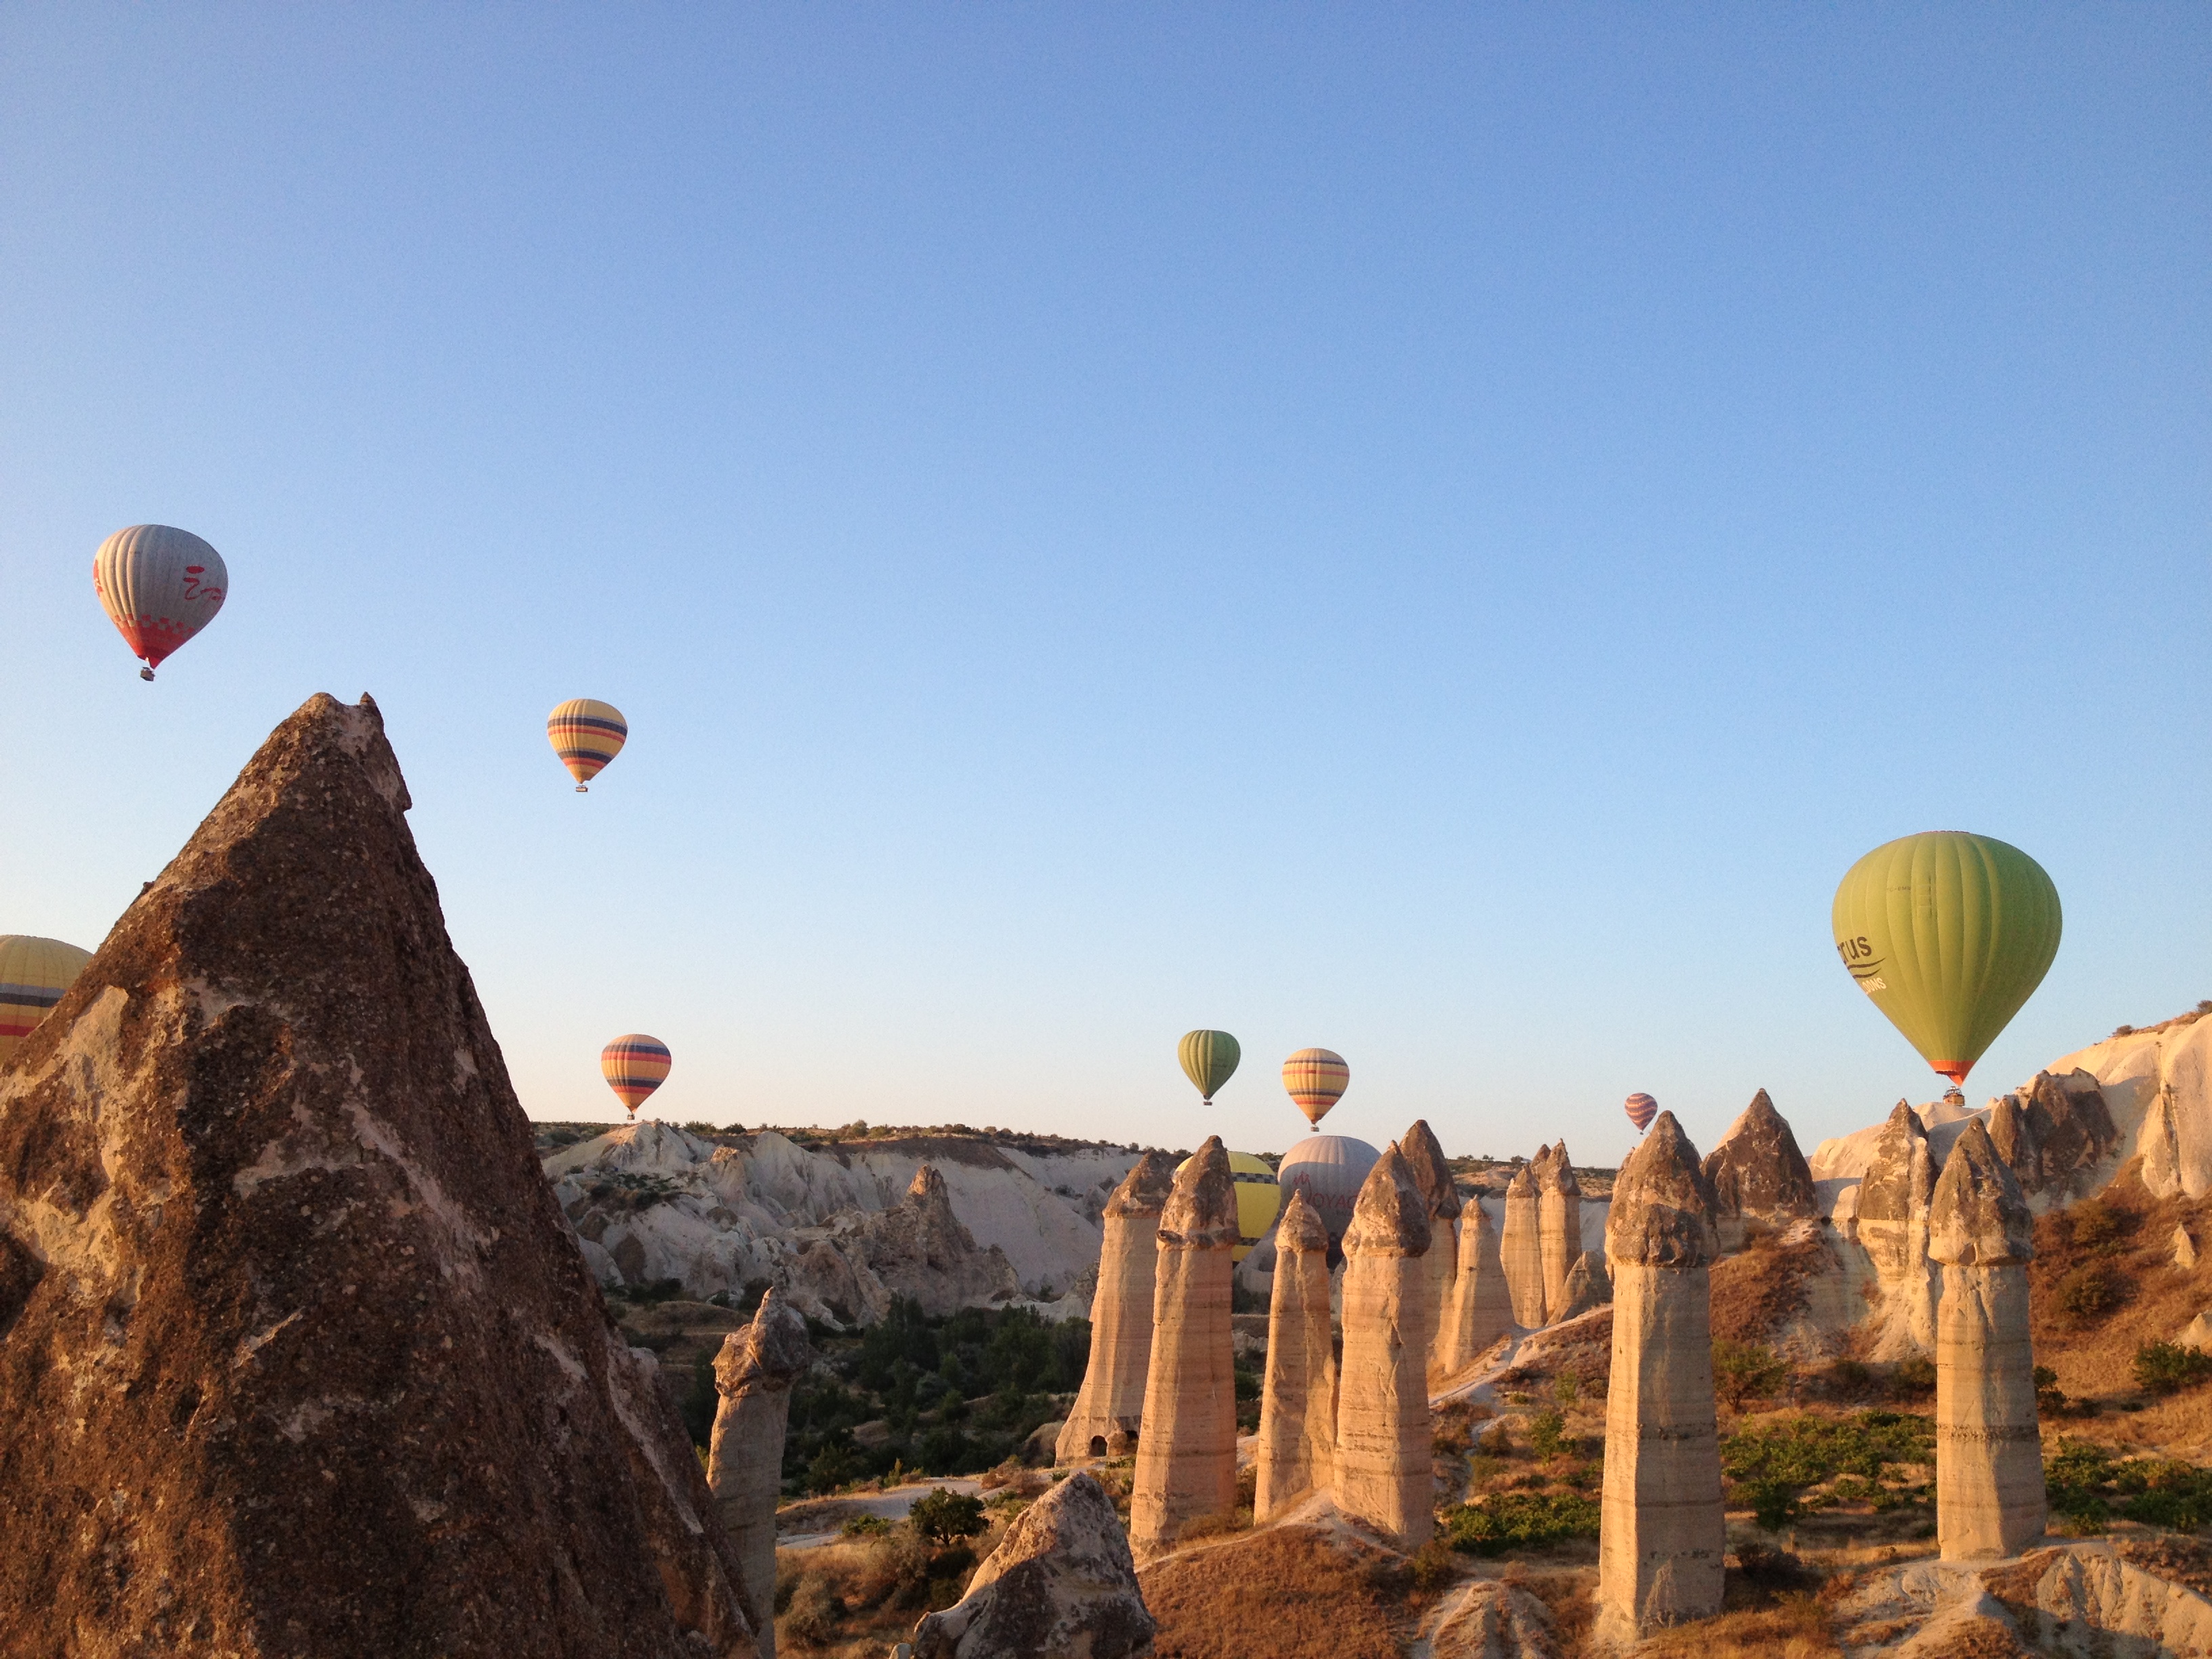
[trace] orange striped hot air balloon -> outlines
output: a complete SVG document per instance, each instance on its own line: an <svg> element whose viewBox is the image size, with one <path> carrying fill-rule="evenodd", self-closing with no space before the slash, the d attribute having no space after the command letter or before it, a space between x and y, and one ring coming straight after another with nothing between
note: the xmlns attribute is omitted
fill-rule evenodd
<svg viewBox="0 0 2212 1659"><path fill-rule="evenodd" d="M668 1074L673 1060L667 1045L646 1034L630 1033L617 1037L605 1045L601 1053L602 1075L633 1118L638 1107L659 1088Z"/></svg>
<svg viewBox="0 0 2212 1659"><path fill-rule="evenodd" d="M1640 1133L1647 1130L1658 1109L1656 1100L1648 1094L1639 1091L1628 1096L1624 1105L1625 1112Z"/></svg>
<svg viewBox="0 0 2212 1659"><path fill-rule="evenodd" d="M576 781L576 793L588 793L588 782L617 755L626 742L628 726L620 711L609 703L591 699L573 699L558 705L548 717L547 732L552 748Z"/></svg>
<svg viewBox="0 0 2212 1659"><path fill-rule="evenodd" d="M0 1061L4 1061L44 1018L91 959L91 952L62 941L33 936L0 935Z"/></svg>
<svg viewBox="0 0 2212 1659"><path fill-rule="evenodd" d="M1285 1087L1313 1127L1316 1127L1348 1087L1349 1070L1344 1057L1325 1048L1310 1048L1296 1052L1285 1060L1281 1071Z"/></svg>
<svg viewBox="0 0 2212 1659"><path fill-rule="evenodd" d="M224 601L228 585L224 562L210 544L191 532L163 525L140 525L124 528L107 538L94 555L94 588L103 607L134 654L143 659L140 678L151 681L156 666L210 621Z"/></svg>

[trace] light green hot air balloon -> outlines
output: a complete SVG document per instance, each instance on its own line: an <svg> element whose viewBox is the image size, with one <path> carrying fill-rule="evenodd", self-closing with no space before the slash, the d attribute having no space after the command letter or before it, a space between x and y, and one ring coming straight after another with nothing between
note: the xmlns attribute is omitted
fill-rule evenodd
<svg viewBox="0 0 2212 1659"><path fill-rule="evenodd" d="M1180 1041L1178 1054L1183 1071L1209 1104L1217 1091L1234 1073L1242 1054L1235 1036L1220 1030L1199 1030L1187 1033Z"/></svg>
<svg viewBox="0 0 2212 1659"><path fill-rule="evenodd" d="M1996 839L1954 830L1910 836L1877 848L1853 865L1837 890L1832 915L1836 949L1855 981L1936 1071L1961 1085L1972 1066L2039 985L2055 957L2063 927L2059 897L2047 873L2024 852Z"/></svg>

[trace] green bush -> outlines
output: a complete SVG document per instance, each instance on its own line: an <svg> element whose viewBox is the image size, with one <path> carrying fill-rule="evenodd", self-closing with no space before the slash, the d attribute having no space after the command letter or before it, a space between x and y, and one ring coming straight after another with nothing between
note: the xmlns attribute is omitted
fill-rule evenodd
<svg viewBox="0 0 2212 1659"><path fill-rule="evenodd" d="M1739 1344L1723 1340L1712 1343L1712 1361L1717 1391L1739 1411L1749 1399L1770 1397L1781 1389L1789 1376L1789 1366L1769 1348L1759 1344Z"/></svg>
<svg viewBox="0 0 2212 1659"><path fill-rule="evenodd" d="M1539 1456L1548 1457L1560 1455L1573 1449L1573 1442L1565 1434L1565 1417L1559 1411L1547 1411L1538 1415L1529 1422L1529 1441L1531 1448Z"/></svg>
<svg viewBox="0 0 2212 1659"><path fill-rule="evenodd" d="M2059 1308L2079 1321L2093 1321L2112 1311L2126 1299L2130 1287L2125 1277L2106 1261L2094 1261L2075 1268L2061 1278L2055 1290Z"/></svg>
<svg viewBox="0 0 2212 1659"><path fill-rule="evenodd" d="M910 1522L920 1536L942 1545L981 1534L985 1528L984 1505L979 1498L939 1487L915 1500L909 1515Z"/></svg>
<svg viewBox="0 0 2212 1659"><path fill-rule="evenodd" d="M1448 1510L1443 1516L1443 1538L1451 1548L1468 1553L1493 1556L1510 1549L1538 1547L1572 1539L1597 1537L1601 1514L1599 1503L1578 1493L1512 1492L1495 1494Z"/></svg>
<svg viewBox="0 0 2212 1659"><path fill-rule="evenodd" d="M841 1535L846 1538L859 1538L885 1534L891 1530L892 1522L882 1516L864 1513L848 1517L842 1526Z"/></svg>
<svg viewBox="0 0 2212 1659"><path fill-rule="evenodd" d="M2132 1366L2137 1385L2152 1395L2167 1395L2212 1378L2212 1354L2165 1341L2154 1341L2139 1346Z"/></svg>
<svg viewBox="0 0 2212 1659"><path fill-rule="evenodd" d="M2045 1460L2046 1493L2051 1509L2083 1530L2101 1528L2115 1516L2145 1525L2185 1532L2198 1532L2212 1525L2212 1472L2188 1463L2155 1458L2116 1459L2107 1448L2086 1443L2062 1442L2058 1451Z"/></svg>
<svg viewBox="0 0 2212 1659"><path fill-rule="evenodd" d="M862 1471L858 1455L850 1445L833 1443L823 1446L810 1463L805 1476L809 1490L817 1494L829 1494L859 1478Z"/></svg>
<svg viewBox="0 0 2212 1659"><path fill-rule="evenodd" d="M1863 1411L1844 1419L1803 1415L1731 1435L1722 1443L1723 1469L1736 1502L1753 1510L1761 1526L1774 1531L1802 1510L1805 1489L1843 1477L1856 1477L1848 1502L1871 1499L1878 1509L1891 1509L1911 1498L1879 1485L1885 1467L1929 1464L1934 1457L1933 1425L1928 1418L1882 1411Z"/></svg>
<svg viewBox="0 0 2212 1659"><path fill-rule="evenodd" d="M1906 1397L1921 1396L1933 1392L1936 1383L1936 1374L1932 1360L1923 1355L1913 1355L1898 1363L1892 1373L1891 1380L1893 1391Z"/></svg>

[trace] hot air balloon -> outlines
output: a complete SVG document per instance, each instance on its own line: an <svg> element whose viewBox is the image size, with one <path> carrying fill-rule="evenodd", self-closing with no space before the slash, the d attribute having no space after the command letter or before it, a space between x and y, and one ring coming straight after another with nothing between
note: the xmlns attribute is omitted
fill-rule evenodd
<svg viewBox="0 0 2212 1659"><path fill-rule="evenodd" d="M1273 1225L1283 1198L1274 1170L1260 1155L1231 1151L1227 1155L1237 1201L1239 1242L1232 1251L1232 1262L1241 1263Z"/></svg>
<svg viewBox="0 0 2212 1659"><path fill-rule="evenodd" d="M588 793L588 782L617 755L626 742L628 726L621 712L610 704L592 699L573 699L558 705L548 717L547 734L556 753L576 781L576 793Z"/></svg>
<svg viewBox="0 0 2212 1659"><path fill-rule="evenodd" d="M141 678L152 681L155 666L199 631L220 611L228 587L223 560L210 544L191 532L167 526L140 525L125 528L106 538L95 554L94 574L96 591L105 611L135 655L143 659Z"/></svg>
<svg viewBox="0 0 2212 1659"><path fill-rule="evenodd" d="M1640 1133L1647 1130L1658 1109L1656 1100L1649 1094L1639 1091L1628 1096L1624 1105L1624 1111Z"/></svg>
<svg viewBox="0 0 2212 1659"><path fill-rule="evenodd" d="M1178 1051L1181 1066L1209 1105L1215 1093L1235 1073L1242 1054L1237 1041L1226 1031L1200 1030L1187 1033L1181 1040Z"/></svg>
<svg viewBox="0 0 2212 1659"><path fill-rule="evenodd" d="M671 1069L672 1058L670 1049L660 1041L645 1034L633 1033L618 1036L605 1045L601 1053L602 1074L633 1119L637 1108L659 1088Z"/></svg>
<svg viewBox="0 0 2212 1659"><path fill-rule="evenodd" d="M1914 835L1882 845L1859 860L1844 877L1833 901L1832 917L1836 949L1855 981L1936 1071L1959 1085L2042 980L2061 942L2061 908L2056 888L2040 866L2018 848L1989 837L1953 830Z"/></svg>
<svg viewBox="0 0 2212 1659"><path fill-rule="evenodd" d="M92 957L92 953L63 941L35 936L0 935L0 1062L4 1062L58 1002Z"/></svg>
<svg viewBox="0 0 2212 1659"><path fill-rule="evenodd" d="M1358 1192L1382 1154L1372 1146L1353 1138L1334 1135L1314 1135L1294 1144L1283 1156L1275 1172L1281 1202L1286 1202L1292 1191L1303 1191L1329 1232L1332 1258L1340 1254L1341 1238L1351 1222Z"/></svg>
<svg viewBox="0 0 2212 1659"><path fill-rule="evenodd" d="M1299 1050L1285 1059L1281 1070L1284 1085L1312 1126L1316 1127L1348 1087L1349 1066L1341 1056L1326 1048L1310 1048Z"/></svg>

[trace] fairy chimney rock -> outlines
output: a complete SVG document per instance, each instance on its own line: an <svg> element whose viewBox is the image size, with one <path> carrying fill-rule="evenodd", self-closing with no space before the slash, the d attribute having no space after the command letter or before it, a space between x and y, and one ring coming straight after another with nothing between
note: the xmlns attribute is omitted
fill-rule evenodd
<svg viewBox="0 0 2212 1659"><path fill-rule="evenodd" d="M1874 1354L1883 1360L1933 1352L1938 1270L1929 1255L1929 1219L1936 1173L1925 1127L1909 1104L1900 1100L1885 1123L1856 1193L1856 1237L1872 1261L1882 1288L1886 1313Z"/></svg>
<svg viewBox="0 0 2212 1659"><path fill-rule="evenodd" d="M1721 1610L1725 1535L1711 1351L1710 1268L1719 1250L1711 1218L1712 1195L1692 1146L1670 1113L1662 1112L1616 1180L1606 1235L1613 1285L1613 1334L1601 1507L1598 1602L1599 1635L1617 1644L1633 1643L1664 1626L1713 1616Z"/></svg>
<svg viewBox="0 0 2212 1659"><path fill-rule="evenodd" d="M1425 1346L1412 1341L1426 1285L1425 1260L1433 1238L1428 1201L1401 1149L1394 1144L1369 1173L1342 1243L1346 1261L1342 1297L1343 1357L1339 1393L1332 1492L1340 1509L1373 1525L1409 1552L1426 1541L1433 1530L1434 1482Z"/></svg>
<svg viewBox="0 0 2212 1659"><path fill-rule="evenodd" d="M1566 1316L1566 1280L1581 1253L1581 1192L1563 1139L1532 1164L1538 1189L1540 1252L1543 1274L1545 1320L1554 1322Z"/></svg>
<svg viewBox="0 0 2212 1659"><path fill-rule="evenodd" d="M816 1358L802 1316L772 1289L765 1293L751 1322L726 1336L713 1366L720 1401L711 1432L708 1480L738 1559L750 1606L771 1607L775 1585L776 1516L792 1387ZM775 1659L774 1620L763 1620L758 1633L760 1659Z"/></svg>
<svg viewBox="0 0 2212 1659"><path fill-rule="evenodd" d="M1530 1165L1516 1171L1505 1189L1500 1253L1514 1322L1528 1329L1545 1324L1545 1295L1538 1194Z"/></svg>
<svg viewBox="0 0 2212 1659"><path fill-rule="evenodd" d="M1336 1387L1328 1229L1302 1190L1294 1189L1279 1218L1255 1461L1255 1522L1264 1522L1289 1508L1301 1494L1328 1486L1334 1448Z"/></svg>
<svg viewBox="0 0 2212 1659"><path fill-rule="evenodd" d="M1816 1215L1819 1210L1812 1174L1790 1127L1761 1088L1704 1163L1704 1173L1714 1193L1716 1218L1723 1249L1741 1248L1747 1220L1782 1225Z"/></svg>
<svg viewBox="0 0 2212 1659"><path fill-rule="evenodd" d="M1943 1269L1936 1346L1937 1535L1942 1559L1959 1560L2014 1556L2044 1534L2046 1510L2031 1343L2027 1265L2033 1258L2033 1219L2016 1180L1980 1121L1960 1134L1936 1182L1931 1206L1929 1248Z"/></svg>
<svg viewBox="0 0 2212 1659"><path fill-rule="evenodd" d="M532 1133L407 824L408 793L375 705L314 696L276 729L179 854L130 907L67 995L0 1070L0 1651L108 1656L153 1653L410 1653L592 1659L756 1652L736 1558L712 1515L713 1496L649 1356L623 1345L535 1157Z"/></svg>
<svg viewBox="0 0 2212 1659"><path fill-rule="evenodd" d="M1138 1443L1152 1345L1158 1226L1174 1177L1174 1163L1164 1152L1149 1150L1115 1189L1105 1206L1099 1275L1091 1304L1092 1340L1085 1380L1056 1443L1055 1461L1065 1464L1089 1455L1126 1455Z"/></svg>
<svg viewBox="0 0 2212 1659"><path fill-rule="evenodd" d="M1612 1284L1601 1254L1585 1251L1577 1257L1564 1286L1565 1300L1557 1317L1561 1321L1571 1320L1612 1301Z"/></svg>
<svg viewBox="0 0 2212 1659"><path fill-rule="evenodd" d="M1423 1259L1425 1279L1418 1327L1408 1337L1417 1336L1423 1356L1432 1355L1456 1268L1458 1230L1463 1207L1443 1151L1425 1120L1416 1120L1399 1143L1410 1175L1425 1198L1434 1235L1434 1245Z"/></svg>
<svg viewBox="0 0 2212 1659"><path fill-rule="evenodd" d="M1500 1256L1498 1231L1479 1200L1468 1205L1462 1216L1455 1278L1438 1335L1434 1376L1438 1382L1463 1370L1512 1328L1514 1319Z"/></svg>
<svg viewBox="0 0 2212 1659"><path fill-rule="evenodd" d="M1170 1548L1189 1521L1231 1510L1236 1504L1236 1425L1231 1325L1231 1253L1240 1239L1236 1191L1225 1150L1218 1136L1210 1137L1175 1176L1158 1227L1152 1342L1146 1392L1146 1417L1133 1472L1129 1536L1138 1559L1144 1561Z"/></svg>

